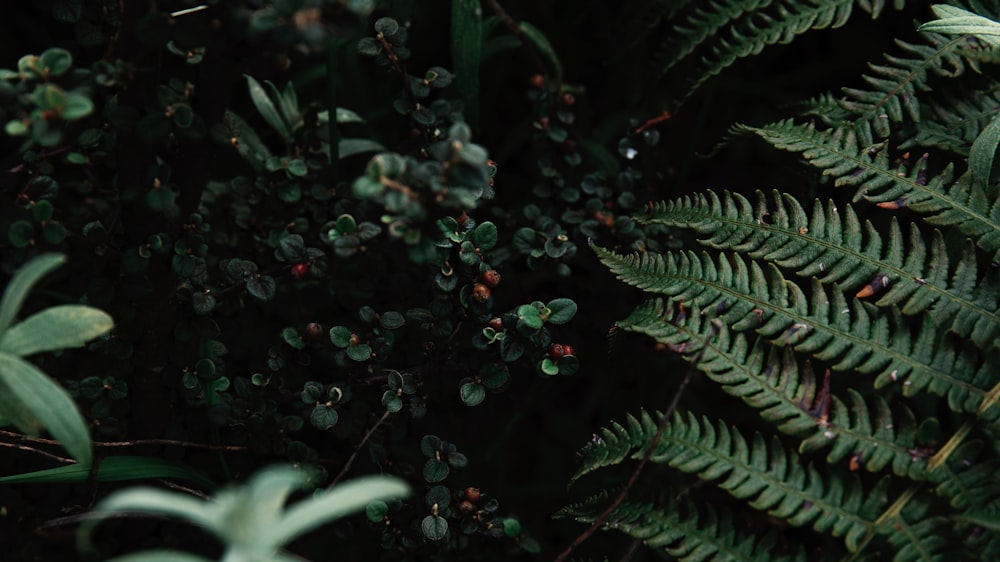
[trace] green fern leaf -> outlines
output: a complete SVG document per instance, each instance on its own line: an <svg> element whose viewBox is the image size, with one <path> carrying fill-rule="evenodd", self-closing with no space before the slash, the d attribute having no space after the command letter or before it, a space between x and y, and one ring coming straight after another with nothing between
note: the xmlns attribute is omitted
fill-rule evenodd
<svg viewBox="0 0 1000 562"><path fill-rule="evenodd" d="M742 16L753 13L770 5L773 0L717 0L697 7L686 19L685 24L676 24L667 40L658 47L653 57L653 63L656 67L656 77L661 77L682 60L691 54L700 45L718 35L721 30L732 24Z"/></svg>
<svg viewBox="0 0 1000 562"><path fill-rule="evenodd" d="M955 349L944 337L939 337L932 320L924 315L915 332L910 331L896 307L877 309L854 298L849 305L837 285L829 292L817 281L813 280L810 298L796 285L785 280L775 265L767 264L768 274L754 260L748 264L738 255L712 259L709 255L691 253L619 255L595 246L599 259L623 281L653 293L668 295L675 301L704 310L717 310L720 321L738 331L752 328L778 345L787 345L831 363L834 371L855 370L862 373L876 374L875 387L901 383L904 395L911 396L925 389L934 394L947 397L950 407L956 411L975 412L985 404L986 389L998 378L989 361L983 361L972 342Z"/></svg>
<svg viewBox="0 0 1000 562"><path fill-rule="evenodd" d="M875 519L888 503L883 484L866 492L854 474L821 473L815 467L805 464L794 452L786 451L777 440L767 441L758 433L748 440L735 427L678 413L671 418L650 461L667 464L683 472L695 474L702 480L715 483L737 499L746 501L748 505L796 526L811 525L813 529L844 538L848 548L853 551L864 537L875 529ZM630 418L626 426L615 424L601 435L613 435L615 442L610 448L606 440L593 441L582 451L583 467L620 461L632 451L638 457L656 435L658 421L644 411L638 420Z"/></svg>
<svg viewBox="0 0 1000 562"><path fill-rule="evenodd" d="M815 203L810 215L792 195L774 191L770 202L758 190L756 205L739 194L707 192L657 204L639 221L688 228L708 237L698 241L715 249L735 251L791 269L803 277L817 277L823 283L837 283L846 291L855 291L877 279L890 287L875 304L879 306L898 305L904 314L913 315L929 310L936 324L974 342L981 348L998 344L997 336L1000 332L999 285L989 276L977 278L978 267L975 250L971 245L964 250L953 272L949 265L949 254L939 231L933 231L929 259L927 246L916 225L911 224L907 238L894 218L890 221L886 246L877 230L867 221L862 225L851 205L840 212L834 203Z"/></svg>
<svg viewBox="0 0 1000 562"><path fill-rule="evenodd" d="M799 153L812 165L823 170L823 174L834 177L836 186L856 186L855 201L862 199L896 208L905 207L924 216L928 223L940 226L953 226L976 242L978 246L992 255L994 261L1000 261L1000 207L994 194L989 198L980 190L972 190L966 175L952 182L953 170L951 165L935 177L927 178L926 155L913 165L890 165L885 142L874 145L870 128L863 123L856 127L844 126L831 131L819 131L812 125L797 125L789 120L759 128L741 126L737 129L755 133L777 148Z"/></svg>
<svg viewBox="0 0 1000 562"><path fill-rule="evenodd" d="M915 454L916 422L912 411L899 405L894 414L881 396L869 398L874 407L869 407L858 392L849 391L850 405L846 404L834 395L818 400L816 380L808 363L803 369L790 348L772 347L765 353L762 338L757 338L753 346L748 345L744 333L731 334L726 327L710 327L707 315L670 306L662 299L649 299L616 325L625 330L644 334L680 353L689 361L699 360L697 367L726 392L744 401L785 434L805 438L799 448L800 453L830 447L827 459L832 464L846 458L872 472L880 471L890 465L895 474L921 480L926 467L926 456ZM820 404L820 400L827 400L827 408Z"/></svg>
<svg viewBox="0 0 1000 562"><path fill-rule="evenodd" d="M780 2L770 14L761 10L748 12L725 31L714 35L710 54L703 59L702 66L686 90L685 100L706 81L730 66L739 59L758 54L768 45L791 43L797 36L812 30L840 27L847 22L852 12L854 0L805 0Z"/></svg>
<svg viewBox="0 0 1000 562"><path fill-rule="evenodd" d="M950 38L928 33L925 38L929 44L915 44L896 40L896 46L906 54L902 56L884 55L888 64L868 64L872 74L862 76L871 89L844 88L843 93L848 97L839 101L840 105L861 120L870 123L879 138L888 138L893 124L902 124L907 117L914 122L921 121L921 107L917 91L929 91L928 74L952 77L960 75L967 67L961 52L962 46L966 43L962 37Z"/></svg>
<svg viewBox="0 0 1000 562"><path fill-rule="evenodd" d="M607 529L614 529L642 542L648 547L662 550L673 558L685 562L715 561L776 562L806 561L805 552L800 546L790 555L778 554L777 534L773 532L755 535L737 530L731 513L727 510L718 515L710 504L705 504L702 514L689 499L683 502L671 501L659 507L650 504L624 502L615 509L603 526ZM585 501L563 508L554 517L570 517L579 522L593 523L607 502L608 494L602 493Z"/></svg>
<svg viewBox="0 0 1000 562"><path fill-rule="evenodd" d="M917 146L934 147L950 151L961 156L968 156L971 145L979 137L983 130L1000 112L1000 90L995 86L981 91L964 91L959 95L947 96L931 102L929 113L933 118L922 121L918 126L914 138L901 144L901 149L909 149Z"/></svg>

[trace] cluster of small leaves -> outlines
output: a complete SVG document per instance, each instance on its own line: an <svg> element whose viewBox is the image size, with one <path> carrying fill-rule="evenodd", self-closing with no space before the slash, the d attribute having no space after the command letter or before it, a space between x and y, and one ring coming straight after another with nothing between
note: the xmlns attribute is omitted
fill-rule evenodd
<svg viewBox="0 0 1000 562"><path fill-rule="evenodd" d="M467 458L457 451L456 446L433 435L425 435L421 440L421 452L426 459L422 472L427 488L424 505L408 507L399 502L374 501L365 508L367 517L382 533L381 545L388 550L401 548L407 551L415 551L428 542L438 543L441 549L453 548L461 536L478 534L495 539L511 540L516 549L535 553L539 552L539 543L523 532L519 520L499 513L500 503L494 498L489 498L476 487L470 486L459 489L452 489L442 483L457 469L467 466Z"/></svg>

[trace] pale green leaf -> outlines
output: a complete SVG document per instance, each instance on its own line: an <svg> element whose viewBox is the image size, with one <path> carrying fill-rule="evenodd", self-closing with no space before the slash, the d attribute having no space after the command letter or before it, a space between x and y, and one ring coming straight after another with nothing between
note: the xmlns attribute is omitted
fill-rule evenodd
<svg viewBox="0 0 1000 562"><path fill-rule="evenodd" d="M59 254L43 254L33 259L21 267L14 275L6 287L0 305L0 335L13 323L30 289L45 275L66 261L66 256Z"/></svg>
<svg viewBox="0 0 1000 562"><path fill-rule="evenodd" d="M113 326L113 321L109 315L97 309L81 305L63 305L49 308L35 314L7 330L0 338L0 351L20 356L24 356L46 351L82 346L88 341L109 332Z"/></svg>
<svg viewBox="0 0 1000 562"><path fill-rule="evenodd" d="M169 550L158 550L131 554L125 556L113 558L108 562L211 562L209 559L179 551Z"/></svg>
<svg viewBox="0 0 1000 562"><path fill-rule="evenodd" d="M23 431L32 432L39 426L43 427L83 466L89 466L92 461L91 442L86 423L69 394L41 371L31 364L14 355L0 351L0 394L4 394L4 402L13 401L20 404L20 408L13 408L0 410L0 416L10 420Z"/></svg>
<svg viewBox="0 0 1000 562"><path fill-rule="evenodd" d="M407 497L410 492L408 485L402 481L391 477L371 476L357 479L337 486L325 493L299 503L288 509L282 521L273 527L262 530L264 535L261 542L277 547L314 528L330 521L364 509L372 501Z"/></svg>

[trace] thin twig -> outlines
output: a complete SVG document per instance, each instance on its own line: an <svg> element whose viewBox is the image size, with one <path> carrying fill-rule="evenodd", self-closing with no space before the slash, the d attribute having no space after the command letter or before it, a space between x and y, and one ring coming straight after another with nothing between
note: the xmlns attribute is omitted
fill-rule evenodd
<svg viewBox="0 0 1000 562"><path fill-rule="evenodd" d="M387 409L379 420L371 427L360 442L359 442L341 470L333 480L330 486L336 485L343 477L349 469L360 451L377 429L389 416L391 412Z"/></svg>
<svg viewBox="0 0 1000 562"><path fill-rule="evenodd" d="M528 53L539 73L548 74L548 70L535 46L530 40L526 38L523 31L518 23L503 9L498 0L487 0L487 2L504 24L518 39L523 47Z"/></svg>
<svg viewBox="0 0 1000 562"><path fill-rule="evenodd" d="M210 450L235 452L240 451L250 451L249 447L236 445L220 445L165 439L141 439L137 440L113 442L93 441L93 447L112 448L131 447L145 445L167 445ZM0 436L7 437L20 441L26 441L43 444L61 446L59 441L43 438L29 436L5 430L0 430Z"/></svg>
<svg viewBox="0 0 1000 562"><path fill-rule="evenodd" d="M713 320L711 333L707 335L700 350L692 360L667 409L663 414L656 432L640 462L630 476L625 486L610 505L604 510L588 529L583 532L556 558L554 562L565 562L577 547L603 526L613 512L623 501L657 448L665 431L670 419L675 411L687 386L697 369L697 365L702 358L709 342L709 338L716 336L719 329L718 320Z"/></svg>
<svg viewBox="0 0 1000 562"><path fill-rule="evenodd" d="M44 456L65 464L70 464L76 462L72 459L66 458L35 448L25 445L12 443L0 442L0 446L17 449Z"/></svg>

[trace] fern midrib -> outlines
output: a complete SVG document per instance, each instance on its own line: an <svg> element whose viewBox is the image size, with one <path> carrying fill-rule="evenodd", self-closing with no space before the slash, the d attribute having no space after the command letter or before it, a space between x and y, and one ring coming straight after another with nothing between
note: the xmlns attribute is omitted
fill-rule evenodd
<svg viewBox="0 0 1000 562"><path fill-rule="evenodd" d="M776 41L769 41L766 35L772 35L776 29L780 32L779 36L784 36L789 30L800 28L803 21L814 20L818 19L820 14L830 10L839 10L846 5L848 9L852 9L854 0L827 0L814 6L810 6L802 12L790 13L788 18L779 20L769 16L767 27L758 27L751 23L752 33L739 33L735 41L728 41L724 36L720 40L721 45L730 45L725 51L718 46L713 47L713 54L717 57L721 54L723 58L730 56L734 59L746 58L749 54L740 55L741 51L753 54L760 49L753 49L754 45L768 45L782 42L781 37ZM690 84L681 100L682 104L687 99L708 80L718 74L731 64L717 58L713 60L707 57L702 60L708 64ZM814 25L810 25L809 30L815 29ZM793 33L794 38L802 33ZM730 36L734 35L731 31ZM747 49L748 44L751 48Z"/></svg>
<svg viewBox="0 0 1000 562"><path fill-rule="evenodd" d="M845 518L870 530L874 525L873 521L866 519L855 513L844 510L840 505L829 502L825 496L811 496L803 490L787 486L785 481L775 477L768 471L762 471L749 464L740 462L736 456L724 456L714 449L703 446L700 441L683 441L671 432L663 434L663 442L673 442L678 446L695 450L706 457L713 458L731 467L727 474L719 477L713 481L724 480L731 471L741 470L744 475L748 475L758 481L763 481L768 487L775 487L783 491L785 496L797 497L802 504L808 502L812 504L808 509L818 509L835 513L841 518ZM800 464L798 454L791 453L785 458L794 472L796 468L807 471L804 485L811 483L808 465ZM731 429L733 433L740 435L740 440L750 446L751 441L746 440L741 434ZM767 465L771 467L770 449L765 445L765 452L769 457ZM753 502L763 492L758 492L748 499ZM824 480L823 493L829 493L829 488ZM747 456L752 458L753 454L752 449ZM670 458L665 461L672 466ZM811 518L810 524L814 522L816 518ZM775 511L771 508L768 513Z"/></svg>
<svg viewBox="0 0 1000 562"><path fill-rule="evenodd" d="M896 274L901 281L919 283L916 291L929 290L935 293L940 297L958 304L969 312L989 320L996 325L1000 325L1000 314L989 310L980 306L974 302L959 296L937 285L926 282L922 283L915 282L913 273L869 257L864 254L845 248L808 234L803 235L791 230L762 223L745 222L735 219L713 215L702 214L701 220L719 222L737 227L743 226L752 231L755 230L782 235L791 241L795 236L810 241L823 248L873 266L880 272L890 272ZM706 239L699 239L698 242L706 245ZM698 216L698 213L693 212L688 215ZM677 215L681 215L684 211L678 211ZM689 225L692 230L699 230Z"/></svg>
<svg viewBox="0 0 1000 562"><path fill-rule="evenodd" d="M929 57L925 57L915 69L907 72L905 76L905 80L899 81L895 87L886 93L870 111L860 118L866 121L870 121L877 118L876 111L884 105L890 99L898 95L900 90L907 85L915 82L918 71L922 71L931 67L931 63L941 57L944 52L952 49L960 42L964 41L969 37L967 35L957 37L946 43Z"/></svg>
<svg viewBox="0 0 1000 562"><path fill-rule="evenodd" d="M831 328L826 322L808 316L804 316L784 307L777 306L748 294L743 294L717 282L704 279L675 274L660 273L657 278L672 278L709 287L722 294L753 303L758 308L766 309L776 314L782 314L793 320L793 324L802 324L808 326L812 329L825 331L834 337L853 342L858 346L869 349L871 353L881 353L902 363L911 366L911 371L921 371L930 374L936 374L939 379L949 381L951 385L961 387L976 395L982 401L985 391L965 381L958 379L949 373L946 373L914 360L908 355L903 354L874 341L858 337L850 333Z"/></svg>
<svg viewBox="0 0 1000 562"><path fill-rule="evenodd" d="M759 388L765 389L770 396L777 397L778 401L798 412L816 424L818 431L832 431L856 442L863 442L869 444L871 448L890 449L893 453L893 457L902 456L910 456L909 449L898 444L894 441L880 438L873 435L858 432L851 427L838 424L830 424L820 429L817 418L804 411L797 401L787 395L778 388L770 384L767 378L754 374L747 366L745 361L737 361L730 353L722 351L713 341L704 345L709 348L709 353L704 355L704 363L719 357L724 359L732 371L739 373L746 379L750 379L756 382ZM688 336L690 341L698 341L704 336L687 328L686 324L680 323L669 323L676 331L681 332ZM737 386L734 384L727 385L714 380L713 372L699 366L709 379L723 386ZM780 420L766 420L778 424L789 422L789 418L785 418ZM623 329L629 330L629 326L624 324ZM695 356L699 355L697 351L692 351ZM766 407L772 409L774 403ZM851 447L856 451L859 447ZM834 442L830 439L829 446Z"/></svg>
<svg viewBox="0 0 1000 562"><path fill-rule="evenodd" d="M812 138L793 133L798 142L809 145L819 150L824 151L856 164L860 168L873 172L877 175L888 177L891 181L908 186L910 190L921 192L942 203L944 208L954 208L973 218L993 231L994 235L1000 234L1000 225L994 223L986 216L948 197L943 193L931 189L927 186L920 184L906 176L899 176L891 170L877 166L858 156L842 151L839 147L835 148L819 143ZM758 130L771 134L772 130L764 128ZM983 238L988 234L982 234L977 238ZM941 211L933 211L934 214ZM855 199L859 198L857 193Z"/></svg>

